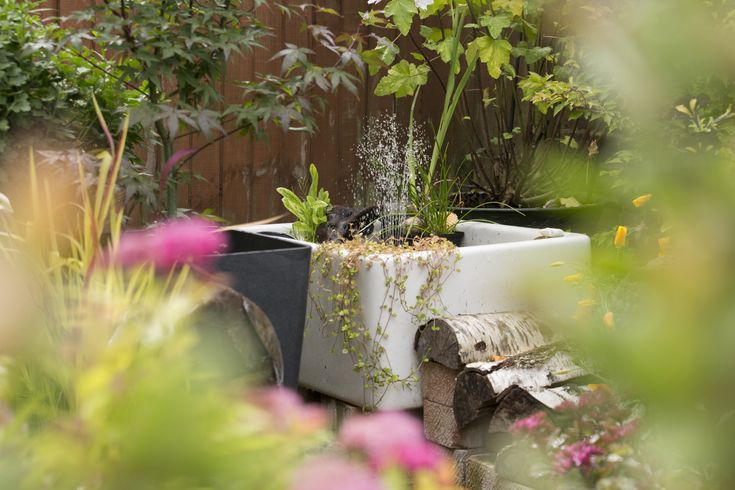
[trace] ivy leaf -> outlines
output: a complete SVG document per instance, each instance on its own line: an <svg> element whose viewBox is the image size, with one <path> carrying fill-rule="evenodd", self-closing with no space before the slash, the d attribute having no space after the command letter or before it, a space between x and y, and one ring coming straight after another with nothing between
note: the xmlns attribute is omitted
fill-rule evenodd
<svg viewBox="0 0 735 490"><path fill-rule="evenodd" d="M403 60L389 69L387 74L379 82L375 90L375 95L381 96L395 94L396 98L414 94L416 88L427 83L428 77L429 67L424 64L418 66Z"/></svg>
<svg viewBox="0 0 735 490"><path fill-rule="evenodd" d="M384 10L386 16L392 18L393 22L398 28L402 35L406 36L409 33L413 17L418 11L418 10L413 0L391 0L386 6Z"/></svg>
<svg viewBox="0 0 735 490"><path fill-rule="evenodd" d="M479 18L480 25L487 28L490 35L493 39L498 39L504 29L510 27L512 23L512 18L508 15L500 15L492 16L486 15Z"/></svg>
<svg viewBox="0 0 735 490"><path fill-rule="evenodd" d="M490 76L495 79L500 78L502 71L502 66L509 63L512 46L505 40L495 40L488 36L483 36L477 38L468 45L467 52L467 59L469 60L478 55L481 61L486 64L487 69Z"/></svg>

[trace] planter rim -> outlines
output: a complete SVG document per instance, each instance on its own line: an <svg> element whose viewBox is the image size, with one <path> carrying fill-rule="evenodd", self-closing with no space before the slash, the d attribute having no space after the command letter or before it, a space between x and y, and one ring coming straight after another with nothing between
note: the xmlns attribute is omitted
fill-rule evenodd
<svg viewBox="0 0 735 490"><path fill-rule="evenodd" d="M586 235L573 232L567 232L560 230L564 234L559 236L540 240L529 238L506 242L456 247L462 255L473 255L482 253L489 248L500 251L511 248L540 248L545 246L544 242L551 240L577 238L586 241L590 240ZM376 253L365 255L359 258L361 262L372 259L378 259L385 260L405 258L409 256L413 258L420 258L429 256L434 251L416 251L408 250L400 253ZM462 220L458 225L458 229L472 224L501 228L522 228L528 230L540 230L544 228L525 227L486 222L477 220ZM294 243L304 247L310 247L315 250L321 247L320 243L307 242L293 238L277 237L277 239ZM340 250L339 255L344 257L348 255L347 251ZM287 228L292 223L280 223ZM250 233L259 234L262 232L255 231Z"/></svg>
<svg viewBox="0 0 735 490"><path fill-rule="evenodd" d="M270 240L271 242L279 244L281 247L264 250L234 251L232 252L228 251L213 254L216 256L230 255L231 256L257 254L263 254L280 253L291 250L302 250L305 248L310 248L310 243L294 239L275 236L266 233L262 233L246 230L248 229L229 229L221 231L227 234L232 233L240 233L248 235L253 235Z"/></svg>

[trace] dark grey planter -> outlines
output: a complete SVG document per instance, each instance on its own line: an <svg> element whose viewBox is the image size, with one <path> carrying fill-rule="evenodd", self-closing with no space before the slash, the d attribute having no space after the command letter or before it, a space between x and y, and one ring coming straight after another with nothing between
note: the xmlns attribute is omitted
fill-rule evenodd
<svg viewBox="0 0 735 490"><path fill-rule="evenodd" d="M277 334L284 360L284 385L296 388L298 381L308 295L309 273L311 250L310 246L270 236L242 231L227 231L230 244L229 252L216 256L215 269L230 274L232 287L258 305L269 318Z"/></svg>
<svg viewBox="0 0 735 490"><path fill-rule="evenodd" d="M567 229L578 232L593 233L600 230L600 225L603 221L604 215L610 212L609 206L597 205L584 205L573 208L520 208L516 209L484 207L472 208L454 208L453 210L462 220L472 220L489 222L507 225L535 228L545 228L549 227Z"/></svg>

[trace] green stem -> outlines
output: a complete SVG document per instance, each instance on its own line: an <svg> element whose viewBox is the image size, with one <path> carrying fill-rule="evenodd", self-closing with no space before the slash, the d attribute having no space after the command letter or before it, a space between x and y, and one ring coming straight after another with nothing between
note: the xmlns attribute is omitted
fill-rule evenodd
<svg viewBox="0 0 735 490"><path fill-rule="evenodd" d="M468 65L460 81L456 84L456 74L460 65L459 47L461 32L466 14L466 10L459 11L451 5L452 31L453 35L452 44L451 58L442 114L435 138L431 159L427 174L429 178L424 184L424 195L428 197L431 180L436 171L437 164L443 152L446 135L458 103L471 74L475 68L477 60L477 55L468 60Z"/></svg>

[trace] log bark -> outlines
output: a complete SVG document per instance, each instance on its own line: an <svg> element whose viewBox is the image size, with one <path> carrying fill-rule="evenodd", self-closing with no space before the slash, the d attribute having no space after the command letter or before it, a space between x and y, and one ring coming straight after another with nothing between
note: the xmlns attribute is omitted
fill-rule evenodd
<svg viewBox="0 0 735 490"><path fill-rule="evenodd" d="M552 336L531 314L520 313L503 313L460 315L449 317L437 318L420 327L416 335L415 347L420 356L426 356L431 360L453 369L462 369L465 365L476 362L486 362L498 357L509 357L550 343Z"/></svg>
<svg viewBox="0 0 735 490"><path fill-rule="evenodd" d="M529 416L541 410L544 406L537 399L532 396L525 390L516 386L512 386L506 390L497 397L497 405L492 416L488 429L489 434L493 434L501 432L507 432L516 421Z"/></svg>
<svg viewBox="0 0 735 490"><path fill-rule="evenodd" d="M553 388L574 380L580 380L588 377L587 373L573 362L569 354L559 349L559 344L552 344L520 354L499 362L469 364L457 378L453 403L454 411L458 426L462 428L485 414L494 412L501 400L500 395L510 388L516 386L526 391L541 392L548 388Z"/></svg>

